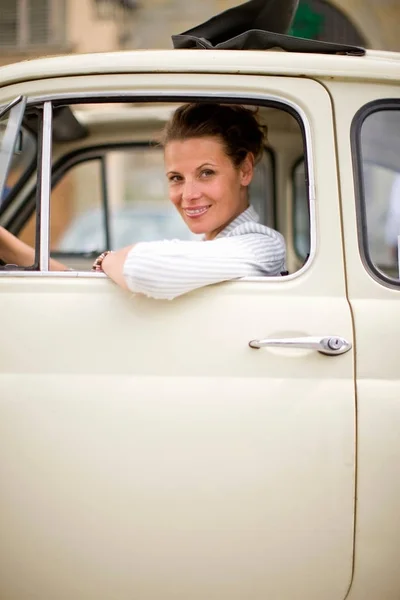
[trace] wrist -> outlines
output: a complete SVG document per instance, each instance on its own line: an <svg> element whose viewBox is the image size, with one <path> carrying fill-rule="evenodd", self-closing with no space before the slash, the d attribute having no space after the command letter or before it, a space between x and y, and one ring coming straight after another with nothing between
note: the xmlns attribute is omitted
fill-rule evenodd
<svg viewBox="0 0 400 600"><path fill-rule="evenodd" d="M112 252L109 250L102 252L95 260L92 267L92 271L99 272L104 272L103 269L103 263L104 259Z"/></svg>

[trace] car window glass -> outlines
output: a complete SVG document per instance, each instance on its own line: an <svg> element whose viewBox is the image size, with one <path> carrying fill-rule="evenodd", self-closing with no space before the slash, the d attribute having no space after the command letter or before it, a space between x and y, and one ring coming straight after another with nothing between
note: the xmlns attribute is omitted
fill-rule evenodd
<svg viewBox="0 0 400 600"><path fill-rule="evenodd" d="M400 223L400 107L399 110L384 110L377 111L367 116L361 127L361 139L362 178L364 222L364 239L365 251L368 259L377 270L390 278L399 279L399 263L398 259L399 249Z"/></svg>
<svg viewBox="0 0 400 600"><path fill-rule="evenodd" d="M167 239L198 239L190 231L170 201L164 167L163 150L157 141L165 122L176 108L175 104L160 106L154 103L136 104L122 103L72 105L54 111L53 128L52 185L50 212L50 255L74 270L89 270L95 256L106 249L117 249L137 242ZM263 155L257 164L249 192L250 201L259 215L259 221L284 233L290 231L290 223L293 217L290 182L293 175L291 166L295 148L300 157L304 144L302 131L294 117L283 109L268 106L260 108L260 118L269 128ZM38 245L36 189L32 167L28 178L17 190L3 215L2 224L32 246ZM309 212L304 165L299 162L295 175L295 199L296 257L292 244L288 243L287 265L291 273L299 267L298 255L307 257L310 237ZM37 156L35 138L28 132L24 143L28 156ZM29 159L12 169L16 182ZM32 127L26 122L32 132L41 127Z"/></svg>

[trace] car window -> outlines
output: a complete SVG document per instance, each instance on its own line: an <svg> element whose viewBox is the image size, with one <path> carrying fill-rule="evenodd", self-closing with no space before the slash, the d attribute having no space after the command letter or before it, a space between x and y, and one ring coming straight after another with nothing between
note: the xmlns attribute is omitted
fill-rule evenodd
<svg viewBox="0 0 400 600"><path fill-rule="evenodd" d="M379 104L363 119L359 134L359 150L360 168L359 175L360 179L362 224L362 239L363 251L370 266L380 275L395 280L399 280L400 216L400 103L398 107L379 109Z"/></svg>
<svg viewBox="0 0 400 600"><path fill-rule="evenodd" d="M49 238L50 254L71 269L81 271L90 270L94 257L106 249L117 249L137 242L165 239L199 239L191 233L170 201L164 167L163 151L157 140L164 124L176 107L177 103L166 103L160 107L157 103L99 103L95 104L63 105L53 110L52 182L49 212L50 232ZM299 123L287 109L268 105L260 108L260 119L268 125L268 136L261 160L257 164L249 192L250 202L258 213L260 222L286 233L293 211L287 209L292 173L289 160L285 157L285 151L293 158L293 148L304 149L304 135ZM39 200L34 172L30 165L31 173L21 188L21 175L14 177L17 182L10 205L4 211L1 223L29 245L39 247L37 234L41 227ZM306 259L310 241L309 209L304 164L299 164L295 176L295 219L297 235L296 251ZM9 172L20 175L37 153L34 130L40 138L42 122L27 121L27 134L22 144L27 158ZM298 260L289 246L288 266L292 273L298 266Z"/></svg>

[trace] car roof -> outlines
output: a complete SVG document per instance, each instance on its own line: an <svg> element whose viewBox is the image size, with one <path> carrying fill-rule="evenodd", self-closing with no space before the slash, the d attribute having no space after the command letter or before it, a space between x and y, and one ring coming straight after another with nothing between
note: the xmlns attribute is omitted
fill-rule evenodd
<svg viewBox="0 0 400 600"><path fill-rule="evenodd" d="M247 50L243 51L231 50L193 50L146 50L54 56L22 61L4 66L0 68L0 85L4 86L25 81L41 80L50 78L110 74L157 73L209 73L300 76L335 79L392 80L400 80L400 53L368 50L364 56L348 56L290 52L271 50L259 51Z"/></svg>

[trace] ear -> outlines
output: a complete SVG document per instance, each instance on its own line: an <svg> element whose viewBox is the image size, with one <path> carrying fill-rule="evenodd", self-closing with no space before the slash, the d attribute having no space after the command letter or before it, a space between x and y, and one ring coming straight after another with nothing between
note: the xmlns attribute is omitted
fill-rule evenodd
<svg viewBox="0 0 400 600"><path fill-rule="evenodd" d="M247 187L250 183L253 177L254 171L254 165L255 161L253 153L249 152L241 164L239 168L240 174L240 181L242 186Z"/></svg>

